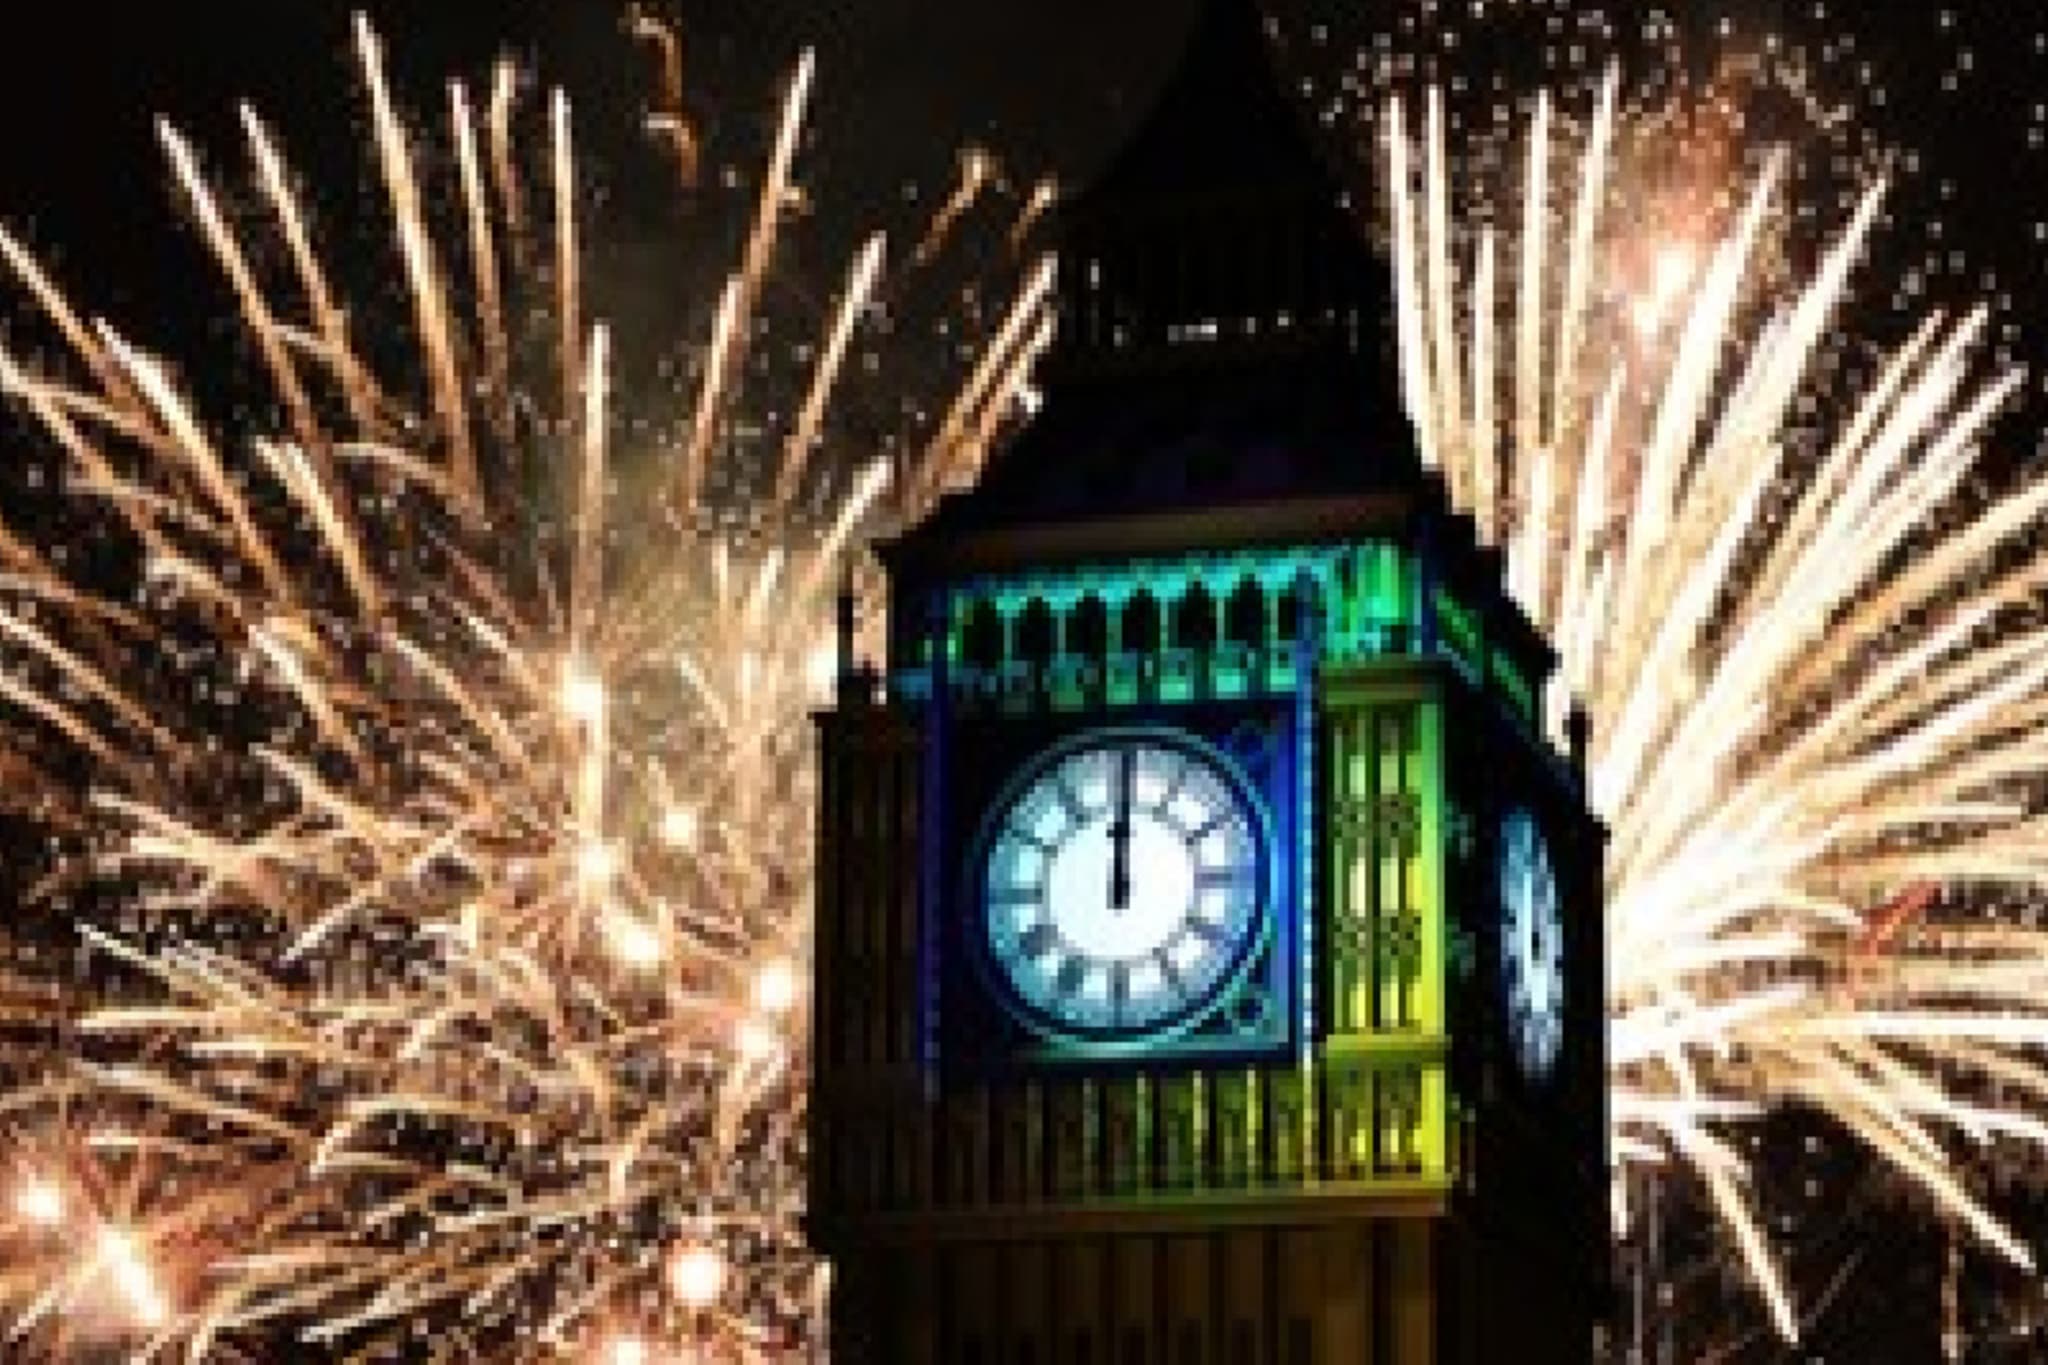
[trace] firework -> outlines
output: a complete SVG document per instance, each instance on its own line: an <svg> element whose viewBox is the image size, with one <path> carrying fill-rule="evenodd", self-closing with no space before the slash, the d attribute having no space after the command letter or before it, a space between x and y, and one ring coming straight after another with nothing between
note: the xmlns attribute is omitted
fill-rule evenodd
<svg viewBox="0 0 2048 1365"><path fill-rule="evenodd" d="M646 1361L687 1343L723 1359L766 1359L810 1338L821 1281L798 1236L811 800L807 714L833 681L825 628L863 527L884 503L892 467L817 459L848 355L886 268L879 236L857 254L763 503L724 509L705 475L720 459L788 203L814 63L806 54L790 84L752 229L703 355L659 515L619 516L616 475L649 452L619 448L608 330L586 317L570 102L547 100L541 174L527 174L520 76L501 66L480 122L462 85L448 91L457 233L437 236L415 140L387 85L377 36L355 31L417 373L378 373L314 244L285 154L253 110L242 115L267 225L231 220L197 152L167 125L162 140L201 237L231 289L280 424L216 429L162 359L110 326L86 322L20 241L0 234L0 256L53 341L47 356L0 350L0 385L62 460L54 500L91 549L78 555L15 526L0 544L0 714L12 796L53 852L11 940L0 1021L16 1038L0 1119L0 1290L10 1359L118 1344L138 1358L273 1358L282 1341L337 1354ZM1018 393L1043 296L1031 291L929 451L900 462L914 485L971 470ZM799 509L799 490L834 487L822 517ZM675 39L641 16L637 32L672 54ZM562 487L562 506L533 506L533 486Z"/></svg>
<svg viewBox="0 0 2048 1365"><path fill-rule="evenodd" d="M699 184L702 150L700 133L687 112L683 37L676 27L635 5L628 7L627 25L635 39L647 45L657 64L659 77L657 97L645 119L648 134L669 144L676 159L679 182L686 188L694 188Z"/></svg>
<svg viewBox="0 0 2048 1365"><path fill-rule="evenodd" d="M2048 755L2042 655L2023 618L2048 584L2048 566L2026 536L2048 505L2048 481L2026 479L2004 497L1972 492L1977 450L2022 378L1981 359L1985 316L1929 317L1907 341L1873 359L1866 382L1845 379L1833 330L1884 199L1882 183L1868 187L1803 280L1773 246L1783 167L1774 161L1745 186L1646 172L1688 162L1663 119L1630 120L1611 74L1590 116L1568 137L1548 96L1539 99L1505 206L1456 216L1443 100L1428 96L1417 158L1407 109L1389 111L1387 140L1406 391L1425 457L1507 554L1510 588L1560 649L1553 725L1576 696L1595 716L1591 794L1612 831L1608 878L1614 1138L1623 1169L1675 1162L1701 1181L1786 1337L1798 1334L1798 1311L1772 1260L1736 1134L1787 1101L1825 1111L1980 1239L2022 1267L2031 1253L1976 1196L1960 1150L1998 1139L2043 1144L2048 940L2016 918L2048 872L2034 788ZM1840 415L1818 440L1814 413Z"/></svg>
<svg viewBox="0 0 2048 1365"><path fill-rule="evenodd" d="M11 1352L38 1359L115 1341L139 1355L268 1359L287 1337L333 1353L647 1362L682 1341L759 1359L812 1332L823 1279L797 1242L811 796L805 713L834 668L821 629L861 527L887 493L904 516L974 475L1046 336L1049 270L1028 267L971 370L911 455L854 473L819 452L869 301L891 285L879 236L857 251L752 503L720 509L717 478L787 205L814 67L793 73L744 254L728 276L663 468L664 517L624 515L609 333L586 317L570 103L554 95L530 166L519 72L500 65L481 108L448 91L457 232L442 238L372 33L357 32L417 374L382 373L316 248L283 153L253 110L243 115L273 253L255 251L175 129L162 136L197 228L228 283L280 420L221 436L162 359L77 312L20 241L0 234L0 258L52 340L48 357L0 349L0 385L62 457L57 527L87 530L82 554L26 519L0 536L0 787L54 849L0 978L0 1026L42 1044L0 1100L0 1297ZM2009 624L2045 572L2018 540L2048 498L2039 484L1971 506L1972 452L2015 380L1976 362L1983 322L1935 318L1871 369L1827 443L1802 438L1854 261L1881 211L1875 191L1852 204L1836 249L1802 277L1779 245L1783 179L1734 193L1729 160L1653 177L1670 105L1628 106L1610 90L1583 129L1547 110L1495 216L1458 212L1452 117L1426 112L1418 178L1406 131L1390 136L1405 381L1429 457L1510 557L1515 591L1560 643L1566 687L1596 711L1595 793L1612 824L1617 1143L1630 1164L1680 1163L1705 1182L1788 1333L1798 1313L1765 1253L1735 1135L1787 1099L1830 1111L1987 1243L2025 1261L1950 1154L1958 1140L2042 1140L2044 943L1983 910L2031 892L2043 859L2028 787L2042 764L2041 661ZM927 265L1003 179L986 153L969 152L910 257ZM683 109L677 37L640 14L664 81L649 131L672 138L686 188L702 151ZM1008 229L1020 247L1052 197L1041 185ZM821 518L799 510L820 475L836 492ZM538 482L567 491L544 516L523 495ZM1931 506L1967 513L1929 535Z"/></svg>

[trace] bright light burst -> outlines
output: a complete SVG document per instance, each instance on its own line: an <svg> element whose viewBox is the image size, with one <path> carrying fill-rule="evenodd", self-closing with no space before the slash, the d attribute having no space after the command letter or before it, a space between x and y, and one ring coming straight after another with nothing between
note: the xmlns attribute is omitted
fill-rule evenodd
<svg viewBox="0 0 2048 1365"><path fill-rule="evenodd" d="M231 289L268 393L257 416L223 434L164 360L112 325L83 317L17 237L0 235L0 255L50 344L0 349L0 386L57 453L54 483L0 539L0 714L10 799L49 839L49 874L10 933L0 1024L43 1040L40 1069L14 1053L0 1124L11 1188L0 1224L0 1304L9 1359L120 1344L139 1358L269 1359L306 1349L432 1358L660 1360L683 1348L765 1360L812 1336L821 1280L795 1232L800 1201L811 804L808 713L836 678L829 609L893 468L819 456L835 399L885 272L881 237L862 246L809 358L805 395L757 500L732 507L716 479L789 207L814 63L807 53L791 79L744 254L727 281L657 498L618 495L622 466L662 462L618 445L608 331L586 317L569 101L551 96L538 157L528 157L520 74L502 66L482 109L451 85L445 131L454 183L435 185L387 86L378 37L360 20L355 33L416 362L409 374L378 371L392 347L328 274L282 150L254 110L242 113L264 222L230 214L196 151L167 124L161 138L198 230ZM1018 396L1044 295L1026 286L929 447L895 462L919 489L969 475ZM927 264L996 174L977 153L917 252Z"/></svg>
<svg viewBox="0 0 2048 1365"><path fill-rule="evenodd" d="M747 244L720 297L652 518L618 496L609 335L585 317L569 104L556 94L530 176L519 75L502 67L483 101L449 90L455 233L440 232L369 30L357 32L407 308L414 373L379 372L390 345L329 279L282 152L254 111L243 111L264 230L224 211L195 151L167 126L162 137L200 233L233 291L276 418L228 440L162 359L75 308L16 237L0 253L49 340L47 354L0 348L0 385L62 456L47 518L0 535L0 786L54 850L0 983L0 1027L41 1030L54 1064L0 1096L0 1288L9 1352L43 1359L111 1341L154 1355L264 1359L273 1344L641 1363L684 1341L746 1360L813 1329L823 1278L798 1245L810 799L805 712L836 671L822 634L849 549L893 472L875 465L846 483L817 452L869 305L890 283L879 238L853 259L780 450L750 503L721 508L717 467L788 206L813 63L793 75ZM1798 1309L1769 1262L1735 1134L1785 1099L1829 1111L1993 1247L2028 1257L1974 1194L1958 1143L2045 1141L2048 943L1985 911L2029 896L2042 872L2043 662L2015 624L2048 574L2024 538L2048 501L2040 481L1995 500L1971 492L1977 443L2016 381L1978 360L1985 320L1934 317L1854 382L1829 377L1855 260L1882 213L1872 190L1803 280L1773 246L1773 214L1796 210L1780 179L1650 174L1669 112L1612 99L1576 130L1546 111L1501 213L1462 215L1441 116L1391 141L1405 377L1430 458L1510 555L1514 590L1559 642L1565 682L1596 714L1595 795L1611 823L1616 1138L1630 1163L1680 1163L1704 1181L1788 1333ZM1033 270L893 493L911 513L968 475L1021 398L1051 279ZM693 184L702 147L681 111L675 37L638 15L664 80L651 126ZM909 257L925 263L1000 177L974 150ZM1038 186L1009 229L1019 242L1050 200ZM820 479L839 491L821 518L798 510Z"/></svg>
<svg viewBox="0 0 2048 1365"><path fill-rule="evenodd" d="M2033 1256L1976 1194L1966 1153L1996 1139L2047 1146L2048 938L2020 915L2048 878L2039 778L2048 768L2048 663L2028 613L2048 589L2048 565L2033 530L2048 507L2048 480L2033 476L1999 497L1973 484L1983 439L2022 381L1982 358L1986 315L1932 316L1858 375L1837 334L1856 266L1879 219L1884 185L1870 186L1804 279L1788 279L1771 227L1782 206L1782 157L1751 182L1674 184L1670 168L1688 161L1659 118L1632 118L1611 75L1590 116L1567 132L1548 97L1537 101L1518 171L1497 204L1457 181L1441 97L1429 94L1420 125L1397 104L1386 125L1405 383L1425 457L1507 554L1510 587L1562 655L1551 723L1581 697L1595 718L1591 795L1612 830L1608 876L1614 1135L1623 1168L1677 1162L1701 1181L1787 1337L1798 1333L1798 1307L1772 1259L1738 1136L1745 1123L1788 1101L1830 1114L1986 1244L2024 1268Z"/></svg>

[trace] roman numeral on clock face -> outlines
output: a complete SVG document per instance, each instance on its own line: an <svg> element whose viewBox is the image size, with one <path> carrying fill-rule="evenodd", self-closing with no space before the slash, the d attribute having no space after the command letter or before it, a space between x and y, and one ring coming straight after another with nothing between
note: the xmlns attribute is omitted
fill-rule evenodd
<svg viewBox="0 0 2048 1365"><path fill-rule="evenodd" d="M1149 806L1150 810L1163 816L1167 813L1178 796L1190 773L1189 764L1175 761L1169 764L1162 762L1160 766L1167 768L1169 774L1157 799Z"/></svg>
<svg viewBox="0 0 2048 1365"><path fill-rule="evenodd" d="M1027 958L1034 961L1042 960L1054 951L1061 943L1057 929L1049 923L1042 922L1033 925L1020 936L1019 947Z"/></svg>
<svg viewBox="0 0 2048 1365"><path fill-rule="evenodd" d="M1089 823L1089 817L1079 794L1074 788L1070 779L1063 779L1056 784L1056 796L1063 811L1067 817L1071 829L1078 829Z"/></svg>
<svg viewBox="0 0 2048 1365"><path fill-rule="evenodd" d="M1172 954L1173 946L1180 941L1177 936L1174 941L1157 949L1152 955L1152 959L1157 966L1171 993L1178 995L1184 991L1185 985L1179 966L1174 960Z"/></svg>

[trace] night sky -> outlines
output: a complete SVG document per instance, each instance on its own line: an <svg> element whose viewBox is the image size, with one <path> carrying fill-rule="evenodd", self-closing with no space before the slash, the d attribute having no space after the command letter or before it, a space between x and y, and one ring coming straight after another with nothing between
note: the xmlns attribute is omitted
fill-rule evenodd
<svg viewBox="0 0 2048 1365"><path fill-rule="evenodd" d="M616 208L603 239L615 245L662 235L669 179L637 123L653 84L653 61L623 31L624 4L603 0L465 0L461 5L398 0L362 5L330 0L259 4L200 2L136 8L132 18L85 6L54 7L37 19L43 40L0 45L0 214L58 257L66 279L92 302L114 301L124 317L192 316L185 275L210 273L185 241L163 229L178 216L149 117L166 114L227 168L242 169L234 101L248 98L273 122L292 160L328 187L321 204L330 220L373 207L373 196L331 192L334 182L372 187L374 170L360 156L365 104L351 49L349 14L366 7L383 35L401 97L414 114L443 118L446 77L466 73L480 87L501 51L517 54L542 82L565 84L575 96L584 172ZM1113 139L1133 84L1142 92L1171 52L1186 0L945 5L908 0L832 4L803 0L700 0L687 6L692 98L718 161L753 173L773 120L778 83L804 45L817 44L822 57L808 175L817 202L844 216L847 234L914 180L942 188L963 141L999 135L1022 167L1085 163Z"/></svg>
<svg viewBox="0 0 2048 1365"><path fill-rule="evenodd" d="M374 243L383 223L362 153L363 98L352 57L346 0L194 1L171 6L53 6L38 14L39 41L18 36L0 48L0 220L25 228L90 305L136 320L161 343L179 342L191 320L219 311L212 270L183 231L148 116L168 114L234 176L244 169L232 105L247 97L275 123L291 159L321 184L320 211L327 241ZM656 12L680 15L690 46L687 80L716 165L753 178L772 127L779 80L806 43L822 55L810 138L799 170L822 228L792 249L820 253L816 277L829 286L860 231L901 211L907 183L943 195L958 147L971 140L993 147L1021 185L1048 171L1079 179L1115 144L1171 58L1191 0L973 0L661 0ZM1882 140L1920 158L1893 201L1905 223L1879 240L1894 275L1951 248L1963 253L1929 284L1930 301L2008 293L2014 319L2040 318L2048 298L2048 92L2048 21L1999 0L1928 6L1902 3L1794 4L1781 0L1689 0L1668 10L1694 47L1709 49L1718 26L1787 31L1878 126ZM585 182L603 199L590 237L626 278L628 311L647 297L646 279L687 258L690 235L656 147L638 130L654 63L624 32L625 0L376 0L370 5L407 108L442 123L449 74L484 84L493 57L507 50L574 95ZM1378 32L1436 10L1420 0L1269 0L1286 33L1293 72L1323 80ZM1473 30L1472 14L1556 9L1554 0L1461 0L1443 8ZM646 325L688 330L700 281L685 275L661 289L679 315ZM1542 70L1537 44L1516 42L1469 53L1473 61ZM1617 5L1638 25L1654 8Z"/></svg>
<svg viewBox="0 0 2048 1365"><path fill-rule="evenodd" d="M493 58L507 49L575 95L587 185L601 201L592 246L600 284L637 331L698 336L713 298L691 266L723 268L728 251L691 251L691 231L732 232L679 210L666 163L638 129L653 65L626 34L614 0L186 1L145 6L46 6L0 46L0 221L23 228L89 310L122 318L145 343L189 354L230 313L212 267L183 222L149 119L161 112L190 132L216 165L243 173L233 103L249 98L271 119L292 159L322 185L319 225L330 242L379 242L384 220L363 148L366 107L350 49L348 13L365 7L378 22L407 108L442 118L445 77L464 72L481 86ZM830 288L862 227L901 215L906 184L943 194L958 147L971 140L992 146L1023 184L1050 170L1076 180L1113 147L1173 55L1191 0L682 0L683 30L691 37L690 98L711 143L711 164L753 176L774 121L777 81L806 43L821 57L814 131L799 169L821 229L790 249L819 257L808 276ZM1880 247L1881 263L1900 271L1953 247L1921 304L2010 293L2011 350L2048 371L2048 187L2048 62L2036 0L1967 0L1944 8L1901 0L1839 0L1831 9L1766 0L1678 0L1680 24L1704 38L1719 22L1784 28L1861 83L1861 62L1886 100L1871 111L1885 140L1921 158L1898 200L1904 222ZM1307 69L1357 45L1415 0L1271 0ZM1925 1310L1925 1275L1896 1295L1865 1300L1844 1316ZM1334 34L1319 48L1308 40L1318 24ZM1460 0L1507 10L1518 0ZM366 248L360 269L386 268Z"/></svg>
<svg viewBox="0 0 2048 1365"><path fill-rule="evenodd" d="M248 97L274 119L302 165L328 165L352 146L362 103L348 48L348 13L365 7L376 19L412 108L441 111L441 79L464 70L480 77L495 54L509 48L576 93L583 140L608 183L630 186L636 178L634 123L651 67L622 32L623 0L375 0L365 6L337 0L196 0L171 6L39 6L34 40L18 29L0 49L0 217L36 223L38 240L58 243L109 288L148 302L168 262L158 228L167 198L146 115L165 112L226 156L234 151L232 101ZM691 80L716 148L770 118L774 78L807 42L821 50L816 174L850 187L829 202L852 215L861 189L887 194L907 179L942 180L954 148L969 137L990 142L1019 167L1081 174L1113 141L1171 54L1189 0L973 0L665 0L693 40ZM1783 28L1818 51L1848 38L1890 100L1876 115L1893 141L1924 153L1932 196L1953 180L1949 234L1972 258L2042 300L2045 280L2033 224L2048 217L2048 155L2030 143L2048 122L2048 69L2029 4L1971 0L1945 6L1859 0L1827 6L1771 0L1690 0L1667 8L1687 31L1705 35L1721 22ZM1298 39L1317 22L1362 42L1418 0L1274 0L1268 7ZM1495 13L1529 7L1529 0L1490 0Z"/></svg>

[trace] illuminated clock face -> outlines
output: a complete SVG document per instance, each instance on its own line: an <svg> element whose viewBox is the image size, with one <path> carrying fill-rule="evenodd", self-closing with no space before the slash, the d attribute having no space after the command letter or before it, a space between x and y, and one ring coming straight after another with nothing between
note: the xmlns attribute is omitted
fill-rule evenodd
<svg viewBox="0 0 2048 1365"><path fill-rule="evenodd" d="M1563 936L1557 886L1548 847L1531 812L1516 809L1503 821L1499 868L1502 908L1502 965L1509 1026L1520 1066L1533 1078L1549 1074L1562 1044L1564 995Z"/></svg>
<svg viewBox="0 0 2048 1365"><path fill-rule="evenodd" d="M1058 748L1035 764L995 816L983 866L986 948L998 976L1026 1020L1041 1031L1099 1042L1134 1042L1194 1021L1220 1000L1264 933L1266 910L1264 827L1253 799L1227 759L1205 746L1168 734L1139 731L1104 734Z"/></svg>

